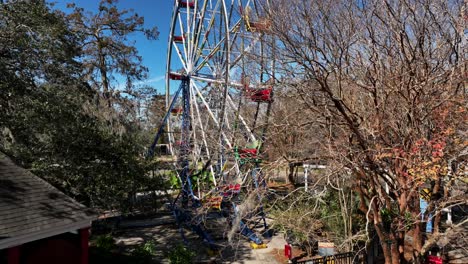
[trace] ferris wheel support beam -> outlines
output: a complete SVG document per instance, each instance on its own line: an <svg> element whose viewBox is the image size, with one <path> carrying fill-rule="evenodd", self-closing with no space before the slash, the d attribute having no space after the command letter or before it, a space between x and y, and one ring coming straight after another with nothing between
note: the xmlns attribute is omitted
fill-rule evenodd
<svg viewBox="0 0 468 264"><path fill-rule="evenodd" d="M157 133L148 151L147 157L152 157L154 154L154 149L156 146L158 141L164 130L164 128L167 124L167 121L171 113L171 111L174 107L176 101L182 89L182 85L181 85L175 94L169 107L160 125Z"/></svg>
<svg viewBox="0 0 468 264"><path fill-rule="evenodd" d="M214 115L204 97L196 84L197 83L192 83L192 86L194 90L201 100L209 114L212 120L215 124L218 129L220 128L220 125ZM232 144L229 139L227 135L221 129L221 133L229 149L232 149ZM240 173L240 169L238 164L236 162L235 167L237 173ZM215 184L216 182L216 178L215 180L214 173L212 174ZM214 171L211 164L210 168L212 172L214 172ZM196 107L198 108L198 106L196 103ZM202 124L201 120L200 123ZM202 133L204 133L203 130ZM223 166L219 167L222 168L222 167Z"/></svg>
<svg viewBox="0 0 468 264"><path fill-rule="evenodd" d="M197 133L193 132L192 132L193 138L193 143L192 159L190 160L193 160L195 164L194 168L198 168L198 163L199 157L202 161L203 159L201 156L201 149L198 144ZM193 111L194 97L192 93L191 81L189 81L189 97L190 102L189 105L191 109L190 110L191 113L190 118L192 129L192 131L196 130L195 114L194 116Z"/></svg>
<svg viewBox="0 0 468 264"><path fill-rule="evenodd" d="M171 104L170 95L170 80L169 76L170 70L170 65L168 62L166 65L166 84L165 82L166 90L165 103L166 109L172 108L173 107L172 103L175 103L174 99ZM177 16L179 5L177 4L173 6L172 15L172 19L170 29L170 33L168 43L168 47L172 46L173 40L173 36L174 30L176 26L177 20ZM170 139L174 136L171 134L168 135L169 139L169 147L170 153L173 153L172 140ZM172 53L172 49L168 48L167 55L167 61L171 61ZM167 126L167 130L171 132L171 124L166 119ZM178 55L181 61L184 62L181 55L179 50L177 48ZM180 92L180 88L179 86L179 90ZM170 104L172 105L170 108ZM154 149L154 147L151 148Z"/></svg>
<svg viewBox="0 0 468 264"><path fill-rule="evenodd" d="M228 89L229 75L225 73L225 83L223 89L223 99L221 107L221 118L219 130L220 148L220 157L221 155L220 164L220 173L223 178L225 174L223 171L224 165L225 165L223 156L225 151L225 146L224 142L228 142L228 137L224 133L223 128L225 124L226 114L226 102L228 94ZM224 18L226 22L224 26L225 26L225 30L226 34L224 38L223 38L225 42L224 51L227 56L224 62L226 69L222 70L228 73L230 70L229 52L230 50L230 41L229 26L227 22L228 20L228 16L225 1L222 1ZM232 145L228 147L232 150Z"/></svg>
<svg viewBox="0 0 468 264"><path fill-rule="evenodd" d="M183 185L182 202L183 209L188 207L189 197L193 197L192 185L189 173L189 166L190 144L191 137L190 136L190 127L191 123L190 116L190 80L187 78L183 78L181 84L183 105L182 122L182 141L180 147L180 154L181 158L180 163L182 169L181 173L181 177Z"/></svg>

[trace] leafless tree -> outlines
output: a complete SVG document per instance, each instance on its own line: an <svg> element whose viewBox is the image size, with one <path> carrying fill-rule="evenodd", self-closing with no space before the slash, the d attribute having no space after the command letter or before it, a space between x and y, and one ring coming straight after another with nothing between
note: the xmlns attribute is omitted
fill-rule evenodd
<svg viewBox="0 0 468 264"><path fill-rule="evenodd" d="M276 44L278 63L281 68L283 83L303 106L303 114L318 121L325 120L327 125L314 127L313 134L327 136L321 141L327 154L340 161L341 166L352 172L354 189L360 195L360 208L368 218L368 224L373 226L381 241L386 263L400 263L419 261L434 241L424 239L422 227L428 216L422 217L419 204L420 190L426 186L432 191L428 211L437 216L442 208L468 201L463 193L453 191L453 186L466 184L466 159L468 146L466 139L467 122L466 106L467 86L466 37L463 32L467 22L466 4L461 1L390 0L378 1L324 1L272 0L264 2L272 23L271 33L279 40ZM440 217L434 217L434 236L439 236ZM450 166L455 159L458 167Z"/></svg>

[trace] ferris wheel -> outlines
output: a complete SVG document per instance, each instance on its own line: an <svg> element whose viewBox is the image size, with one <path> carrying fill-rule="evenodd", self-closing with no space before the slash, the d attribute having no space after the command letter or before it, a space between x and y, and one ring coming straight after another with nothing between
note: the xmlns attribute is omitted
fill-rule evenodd
<svg viewBox="0 0 468 264"><path fill-rule="evenodd" d="M273 97L274 63L271 51L268 47L270 24L265 11L265 5L259 5L256 0L195 0L189 1L175 0L173 9L167 55L166 74L166 105L167 111L150 151L154 152L154 146L161 140L166 142L170 153L174 158L174 162L182 187L180 208L203 205L220 210L222 203L232 205L234 212L241 197L240 193L256 190L264 184L261 177L261 153ZM241 219L241 232L257 244L262 243ZM263 221L266 229L266 223L263 215ZM261 201L260 193L257 198Z"/></svg>

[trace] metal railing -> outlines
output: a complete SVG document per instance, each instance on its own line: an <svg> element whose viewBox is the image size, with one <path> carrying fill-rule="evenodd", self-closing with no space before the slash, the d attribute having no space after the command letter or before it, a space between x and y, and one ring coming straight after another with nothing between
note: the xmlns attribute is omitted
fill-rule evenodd
<svg viewBox="0 0 468 264"><path fill-rule="evenodd" d="M312 259L300 261L293 261L294 264L363 264L365 263L365 259L363 254L361 253L349 252L345 253L342 253L329 256L320 257Z"/></svg>

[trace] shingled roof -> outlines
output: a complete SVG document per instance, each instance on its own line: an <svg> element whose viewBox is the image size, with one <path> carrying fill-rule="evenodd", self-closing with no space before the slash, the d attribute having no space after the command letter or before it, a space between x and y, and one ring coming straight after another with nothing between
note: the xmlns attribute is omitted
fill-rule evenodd
<svg viewBox="0 0 468 264"><path fill-rule="evenodd" d="M16 165L11 160L0 152L0 249L9 247L52 236L90 226L92 220L96 218L94 213L84 206L64 194L40 178L34 175L27 170Z"/></svg>

